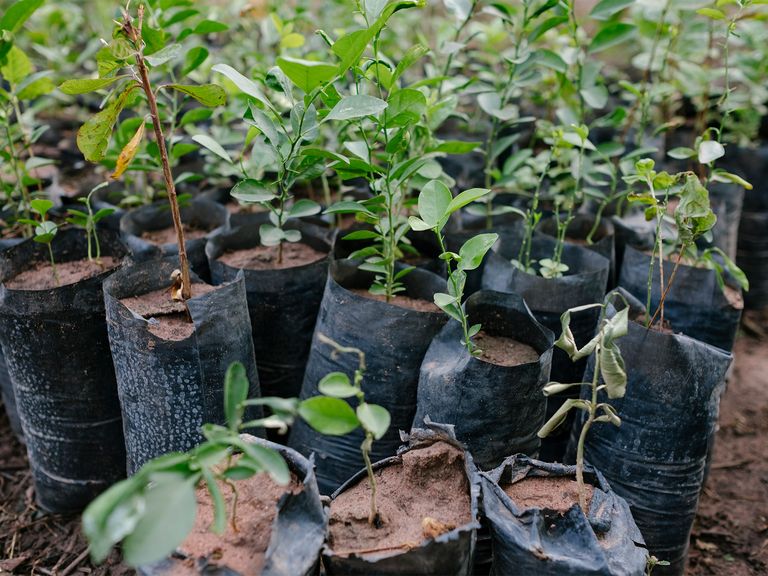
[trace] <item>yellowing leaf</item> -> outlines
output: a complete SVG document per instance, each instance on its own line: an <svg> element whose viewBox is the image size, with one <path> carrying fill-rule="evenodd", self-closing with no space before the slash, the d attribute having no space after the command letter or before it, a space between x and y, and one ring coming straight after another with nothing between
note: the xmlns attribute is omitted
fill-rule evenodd
<svg viewBox="0 0 768 576"><path fill-rule="evenodd" d="M126 104L132 90L139 85L133 84L127 88L105 108L82 125L78 132L76 141L78 147L88 161L99 162L104 156L108 146L112 130L118 116Z"/></svg>
<svg viewBox="0 0 768 576"><path fill-rule="evenodd" d="M111 178L116 180L124 173L134 158L137 152L144 135L145 129L145 122L142 122L129 142L125 146L120 153L117 160L115 170L111 175Z"/></svg>

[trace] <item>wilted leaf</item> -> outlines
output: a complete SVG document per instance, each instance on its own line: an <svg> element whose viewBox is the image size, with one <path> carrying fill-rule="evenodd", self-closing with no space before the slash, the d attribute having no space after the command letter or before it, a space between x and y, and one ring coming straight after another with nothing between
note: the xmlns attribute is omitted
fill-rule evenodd
<svg viewBox="0 0 768 576"><path fill-rule="evenodd" d="M126 170L134 158L139 148L145 132L145 122L141 121L137 130L130 140L121 151L116 162L116 166L114 171L111 175L111 179L118 179Z"/></svg>

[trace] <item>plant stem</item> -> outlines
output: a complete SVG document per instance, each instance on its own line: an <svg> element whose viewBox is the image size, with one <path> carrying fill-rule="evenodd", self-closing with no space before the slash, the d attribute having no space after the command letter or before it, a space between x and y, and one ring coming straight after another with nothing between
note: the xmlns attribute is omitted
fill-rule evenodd
<svg viewBox="0 0 768 576"><path fill-rule="evenodd" d="M60 281L58 273L56 266L51 242L47 243L52 270L56 286L58 287L60 285Z"/></svg>
<svg viewBox="0 0 768 576"><path fill-rule="evenodd" d="M456 306L464 336L464 344L471 356L476 354L475 348L469 334L469 330L468 317L462 306L462 299L463 293L460 293L458 284L454 275L452 268L451 261L447 259L446 264L448 278L452 285L454 294L457 300ZM442 254L447 252L442 234L439 230L435 229L436 234Z"/></svg>
<svg viewBox="0 0 768 576"><path fill-rule="evenodd" d="M156 99L151 87L148 71L143 54L143 42L141 38L141 33L144 11L144 5L140 4L138 8L138 27L134 29L130 17L126 14L124 26L129 33L136 49L136 62L141 80L141 86L148 100L156 141L160 154L166 188L177 238L180 266L182 277L181 297L184 301L191 297L191 284L189 264L187 255L183 228L177 196L161 124Z"/></svg>
<svg viewBox="0 0 768 576"><path fill-rule="evenodd" d="M586 421L582 427L577 446L576 467L576 475L580 506L585 515L588 513L586 502L586 496L584 478L584 461L585 441L589 431L595 420L597 409L598 379L600 372L600 349L602 345L602 332L600 332L601 336L595 349L595 366L591 385L592 391L591 401L588 405L588 416Z"/></svg>
<svg viewBox="0 0 768 576"><path fill-rule="evenodd" d="M662 323L663 321L663 308L666 297L672 285L675 276L685 253L688 249L689 245L685 242L682 246L677 258L668 282L662 294L659 305L648 326L652 325L657 315L661 312Z"/></svg>
<svg viewBox="0 0 768 576"><path fill-rule="evenodd" d="M536 222L535 218L539 203L541 188L550 168L554 155L553 149L550 149L547 162L538 180L534 193L531 206L528 212L525 234L518 256L518 260L523 266L526 271L530 268L530 257L532 245L532 238Z"/></svg>
<svg viewBox="0 0 768 576"><path fill-rule="evenodd" d="M377 484L371 462L370 457L370 451L373 438L372 434L367 431L365 439L361 447L361 451L364 459L367 473L371 490L370 508L369 519L368 518L369 523L379 528L380 520L377 505Z"/></svg>

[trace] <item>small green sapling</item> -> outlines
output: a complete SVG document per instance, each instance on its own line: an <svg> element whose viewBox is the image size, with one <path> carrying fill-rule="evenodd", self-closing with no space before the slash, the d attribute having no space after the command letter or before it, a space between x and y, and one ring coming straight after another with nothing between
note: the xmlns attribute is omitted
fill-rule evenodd
<svg viewBox="0 0 768 576"><path fill-rule="evenodd" d="M88 540L93 561L99 563L105 559L114 545L121 542L124 561L133 566L150 564L164 559L182 543L194 525L197 510L196 487L202 483L207 487L214 507L214 519L210 530L223 535L227 526L227 511L220 483L233 491L230 525L236 532L237 492L234 481L249 479L257 473L267 472L276 484L287 485L290 480L290 471L282 456L275 450L249 442L240 436L240 430L262 426L274 426L284 399L264 398L246 401L249 388L245 367L237 361L229 367L225 376L224 403L227 426L205 424L202 429L206 441L188 452L167 454L149 461L134 475L114 485L94 500L82 514L83 530ZM272 417L243 423L245 407L257 403L274 407Z"/></svg>
<svg viewBox="0 0 768 576"><path fill-rule="evenodd" d="M584 449L585 441L590 429L594 423L607 422L619 426L621 421L615 410L608 402L598 402L598 393L604 390L609 399L623 398L626 391L627 377L621 352L616 343L617 339L627 334L629 307L625 300L625 307L607 319L608 308L616 297L624 299L619 292L612 292L606 298L604 302L576 307L566 311L561 316L562 333L555 345L566 352L573 362L594 355L594 366L592 382L568 383L551 382L545 386L543 393L547 396L562 392L573 387L589 386L591 390L591 398L567 399L561 407L539 431L537 436L544 438L551 434L565 419L570 410L575 408L585 411L587 415L579 436L576 459L576 475L580 506L586 515L587 511L583 473L584 469ZM571 314L594 308L600 308L601 312L596 336L580 349L577 346L570 325Z"/></svg>
<svg viewBox="0 0 768 576"><path fill-rule="evenodd" d="M390 415L384 407L366 402L362 385L366 367L364 352L356 348L342 346L322 334L317 334L320 341L333 347L332 357L341 354L356 354L360 360L351 382L347 374L340 372L333 372L327 375L319 382L318 387L322 395L305 400L300 405L298 411L301 417L318 432L328 435L345 435L359 427L363 429L365 437L361 445L361 451L365 464L371 492L369 523L378 528L383 524L379 515L376 500L377 485L370 457L374 440L381 439L387 431L391 420ZM346 399L355 398L358 403L354 411Z"/></svg>
<svg viewBox="0 0 768 576"><path fill-rule="evenodd" d="M20 223L29 225L34 227L34 232L33 241L47 245L53 274L56 286L59 286L59 277L52 248L52 243L59 229L58 225L54 222L47 219L47 214L53 206L53 202L49 200L37 198L30 201L30 208L32 212L38 216L38 220L23 218L17 219Z"/></svg>
<svg viewBox="0 0 768 576"><path fill-rule="evenodd" d="M101 250L97 230L97 224L106 217L115 212L115 208L102 208L94 213L91 203L92 197L95 192L107 186L108 182L103 182L92 189L86 198L81 198L78 200L85 205L86 211L72 209L68 210L69 217L67 219L68 222L84 230L87 238L87 252L89 261L101 262Z"/></svg>
<svg viewBox="0 0 768 576"><path fill-rule="evenodd" d="M477 188L463 191L454 198L446 185L438 180L432 180L425 185L418 197L418 209L419 217L411 216L408 221L412 229L416 231L432 230L435 234L441 250L440 258L446 262L448 277L447 288L449 293L435 293L434 303L451 317L461 323L464 334L463 343L469 353L477 357L483 352L476 348L471 338L481 330L481 324L469 325L468 317L462 305L467 272L478 268L489 249L498 241L498 234L492 233L478 234L464 243L457 254L446 249L443 230L451 215L465 206L489 194L490 190Z"/></svg>

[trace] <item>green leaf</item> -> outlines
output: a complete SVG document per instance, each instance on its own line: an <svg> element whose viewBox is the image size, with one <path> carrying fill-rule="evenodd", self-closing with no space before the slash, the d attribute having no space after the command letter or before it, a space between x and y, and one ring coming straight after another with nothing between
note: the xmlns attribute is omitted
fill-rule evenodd
<svg viewBox="0 0 768 576"><path fill-rule="evenodd" d="M204 121L212 117L213 112L209 109L196 107L198 108L193 108L184 113L184 114L179 122L180 127Z"/></svg>
<svg viewBox="0 0 768 576"><path fill-rule="evenodd" d="M725 152L723 145L716 141L711 140L701 141L698 150L698 161L702 164L708 164L724 156Z"/></svg>
<svg viewBox="0 0 768 576"><path fill-rule="evenodd" d="M118 116L126 104L129 96L136 85L132 83L115 98L101 111L92 117L82 125L77 134L77 145L87 161L98 162L102 160L108 147L112 130Z"/></svg>
<svg viewBox="0 0 768 576"><path fill-rule="evenodd" d="M186 53L184 60L184 65L182 69L182 75L187 75L196 69L208 58L209 54L208 49L202 46L195 46Z"/></svg>
<svg viewBox="0 0 768 576"><path fill-rule="evenodd" d="M22 27L25 22L44 2L44 0L19 0L8 7L0 20L0 30L6 30L12 33L16 32Z"/></svg>
<svg viewBox="0 0 768 576"><path fill-rule="evenodd" d="M275 198L276 194L268 189L264 184L254 179L249 178L239 182L231 189L231 196L244 203L255 203L268 202Z"/></svg>
<svg viewBox="0 0 768 576"><path fill-rule="evenodd" d="M18 84L28 76L34 72L34 67L26 54L17 46L13 45L7 53L5 63L0 68L0 75L11 84Z"/></svg>
<svg viewBox="0 0 768 576"><path fill-rule="evenodd" d="M680 160L685 159L691 158L696 156L696 151L690 148L686 147L677 147L672 149L667 153L671 158Z"/></svg>
<svg viewBox="0 0 768 576"><path fill-rule="evenodd" d="M226 24L216 21L207 19L198 23L193 30L193 34L206 34L222 32L228 30L229 28Z"/></svg>
<svg viewBox="0 0 768 576"><path fill-rule="evenodd" d="M596 53L619 44L627 40L635 34L636 29L634 25L619 22L615 22L607 25L600 29L593 38L588 48L588 53Z"/></svg>
<svg viewBox="0 0 768 576"><path fill-rule="evenodd" d="M343 98L331 111L326 117L327 120L349 120L377 114L387 108L387 103L380 99L372 96L364 95L351 95Z"/></svg>
<svg viewBox="0 0 768 576"><path fill-rule="evenodd" d="M567 72L568 66L566 62L556 53L547 49L538 49L534 54L534 62L563 74Z"/></svg>
<svg viewBox="0 0 768 576"><path fill-rule="evenodd" d="M280 43L281 48L297 48L303 46L305 42L304 36L298 33L294 32L286 35L281 38Z"/></svg>
<svg viewBox="0 0 768 576"><path fill-rule="evenodd" d="M226 102L226 92L220 86L213 84L191 85L171 84L165 86L190 96L202 104L207 107L214 107L222 105Z"/></svg>
<svg viewBox="0 0 768 576"><path fill-rule="evenodd" d="M210 470L203 468L202 473L206 483L207 488L213 503L214 515L214 519L209 529L216 534L221 535L225 534L227 521L225 500L216 479Z"/></svg>
<svg viewBox="0 0 768 576"><path fill-rule="evenodd" d="M317 202L307 199L300 199L292 205L288 213L291 218L298 218L305 217L317 214L321 212L322 208Z"/></svg>
<svg viewBox="0 0 768 576"><path fill-rule="evenodd" d="M277 60L277 65L294 84L306 93L310 93L316 88L332 80L336 77L337 69L335 65L319 62L287 57L279 57Z"/></svg>
<svg viewBox="0 0 768 576"><path fill-rule="evenodd" d="M600 0L592 9L590 12L591 17L598 20L608 20L610 17L633 4L635 0Z"/></svg>
<svg viewBox="0 0 768 576"><path fill-rule="evenodd" d="M313 428L322 434L329 435L344 435L356 429L360 423L352 408L344 400L325 396L317 396L301 402L298 410L301 417Z"/></svg>
<svg viewBox="0 0 768 576"><path fill-rule="evenodd" d="M192 136L192 140L196 142L232 165L233 162L226 150L215 140L209 136L204 134L200 134Z"/></svg>
<svg viewBox="0 0 768 576"><path fill-rule="evenodd" d="M30 201L30 205L31 209L42 217L44 217L47 213L54 205L53 201L46 199L41 198L37 198Z"/></svg>
<svg viewBox="0 0 768 576"><path fill-rule="evenodd" d="M461 315L458 309L458 303L456 297L443 293L435 293L433 297L433 301L439 308L445 312L452 318L458 321L461 321Z"/></svg>
<svg viewBox="0 0 768 576"><path fill-rule="evenodd" d="M333 44L332 50L341 60L337 69L337 73L340 77L347 72L350 68L358 63L363 53L375 34L375 30L370 29L357 30L342 36Z"/></svg>
<svg viewBox="0 0 768 576"><path fill-rule="evenodd" d="M347 213L362 213L372 217L376 216L361 203L354 201L340 201L325 209L324 214Z"/></svg>
<svg viewBox="0 0 768 576"><path fill-rule="evenodd" d="M498 234L494 233L489 233L485 234L480 234L466 241L462 246L459 252L460 259L457 265L458 270L469 271L478 268L486 254L498 240Z"/></svg>
<svg viewBox="0 0 768 576"><path fill-rule="evenodd" d="M255 444L249 442L238 438L231 443L241 449L243 453L237 464L255 466L261 471L267 472L274 481L280 485L285 485L289 483L290 479L290 471L284 459L279 452L273 449Z"/></svg>
<svg viewBox="0 0 768 576"><path fill-rule="evenodd" d="M332 372L323 377L318 384L318 388L321 393L327 396L338 398L347 398L356 396L359 392L357 388L351 384L348 376L341 372Z"/></svg>
<svg viewBox="0 0 768 576"><path fill-rule="evenodd" d="M145 484L145 479L139 474L115 484L101 494L87 506L82 516L82 526L91 550L91 556L96 563L100 563L108 556L112 546L119 542L134 530L145 510L140 493Z"/></svg>
<svg viewBox="0 0 768 576"><path fill-rule="evenodd" d="M446 210L447 214L451 214L471 203L485 196L490 193L490 189L475 188L474 188L460 192L454 199L453 197Z"/></svg>
<svg viewBox="0 0 768 576"><path fill-rule="evenodd" d="M418 198L418 210L420 218L430 228L440 227L441 222L447 214L447 211L453 198L449 188L442 182L438 180L430 180L422 189Z"/></svg>
<svg viewBox="0 0 768 576"><path fill-rule="evenodd" d="M722 20L726 18L725 12L714 8L707 7L703 7L695 11L699 14L707 17L714 20Z"/></svg>
<svg viewBox="0 0 768 576"><path fill-rule="evenodd" d="M144 498L145 511L133 530L123 541L122 551L126 562L134 566L149 564L162 560L181 544L194 525L197 508L195 493L196 478L184 478L177 475L168 475L160 478L145 491Z"/></svg>
<svg viewBox="0 0 768 576"><path fill-rule="evenodd" d="M391 95L388 100L387 115L387 127L404 126L416 123L426 113L427 107L427 99L421 91L406 88L398 91Z"/></svg>
<svg viewBox="0 0 768 576"><path fill-rule="evenodd" d="M376 440L381 439L388 430L391 420L389 412L383 407L375 404L371 404L363 402L358 406L356 411L357 417L365 430L373 435Z"/></svg>
<svg viewBox="0 0 768 576"><path fill-rule="evenodd" d="M158 67L178 57L181 53L181 44L171 44L152 54L145 57L145 60L153 67Z"/></svg>
<svg viewBox="0 0 768 576"><path fill-rule="evenodd" d="M415 231L421 231L430 230L435 228L435 226L431 226L420 218L413 216L409 216L408 220L410 227Z"/></svg>
<svg viewBox="0 0 768 576"><path fill-rule="evenodd" d="M245 367L241 362L234 362L229 366L225 375L224 388L224 405L226 421L231 430L237 431L242 421L243 410L242 403L247 399L249 390L249 383Z"/></svg>
<svg viewBox="0 0 768 576"><path fill-rule="evenodd" d="M262 133L270 144L276 149L280 144L279 134L277 128L271 118L264 112L250 102L246 114L246 121L257 127Z"/></svg>
<svg viewBox="0 0 768 576"><path fill-rule="evenodd" d="M212 67L212 71L221 73L234 83L237 88L247 95L258 100L268 107L271 107L270 103L262 92L259 86L252 80L246 77L230 66L226 64L217 64Z"/></svg>
<svg viewBox="0 0 768 576"><path fill-rule="evenodd" d="M449 141L443 141L433 149L430 151L441 152L449 154L465 154L473 151L483 144L480 142L474 141L451 140Z"/></svg>
<svg viewBox="0 0 768 576"><path fill-rule="evenodd" d="M278 246L285 238L285 234L283 230L271 224L262 224L259 228L259 233L261 244L265 246Z"/></svg>
<svg viewBox="0 0 768 576"><path fill-rule="evenodd" d="M62 83L59 88L62 92L68 95L77 95L92 92L109 86L115 82L128 77L127 75L106 78L90 79L78 79L68 80Z"/></svg>
<svg viewBox="0 0 768 576"><path fill-rule="evenodd" d="M748 190L753 190L753 185L740 176L721 169L717 169L713 171L712 177L712 181L725 182L729 182L737 184Z"/></svg>

